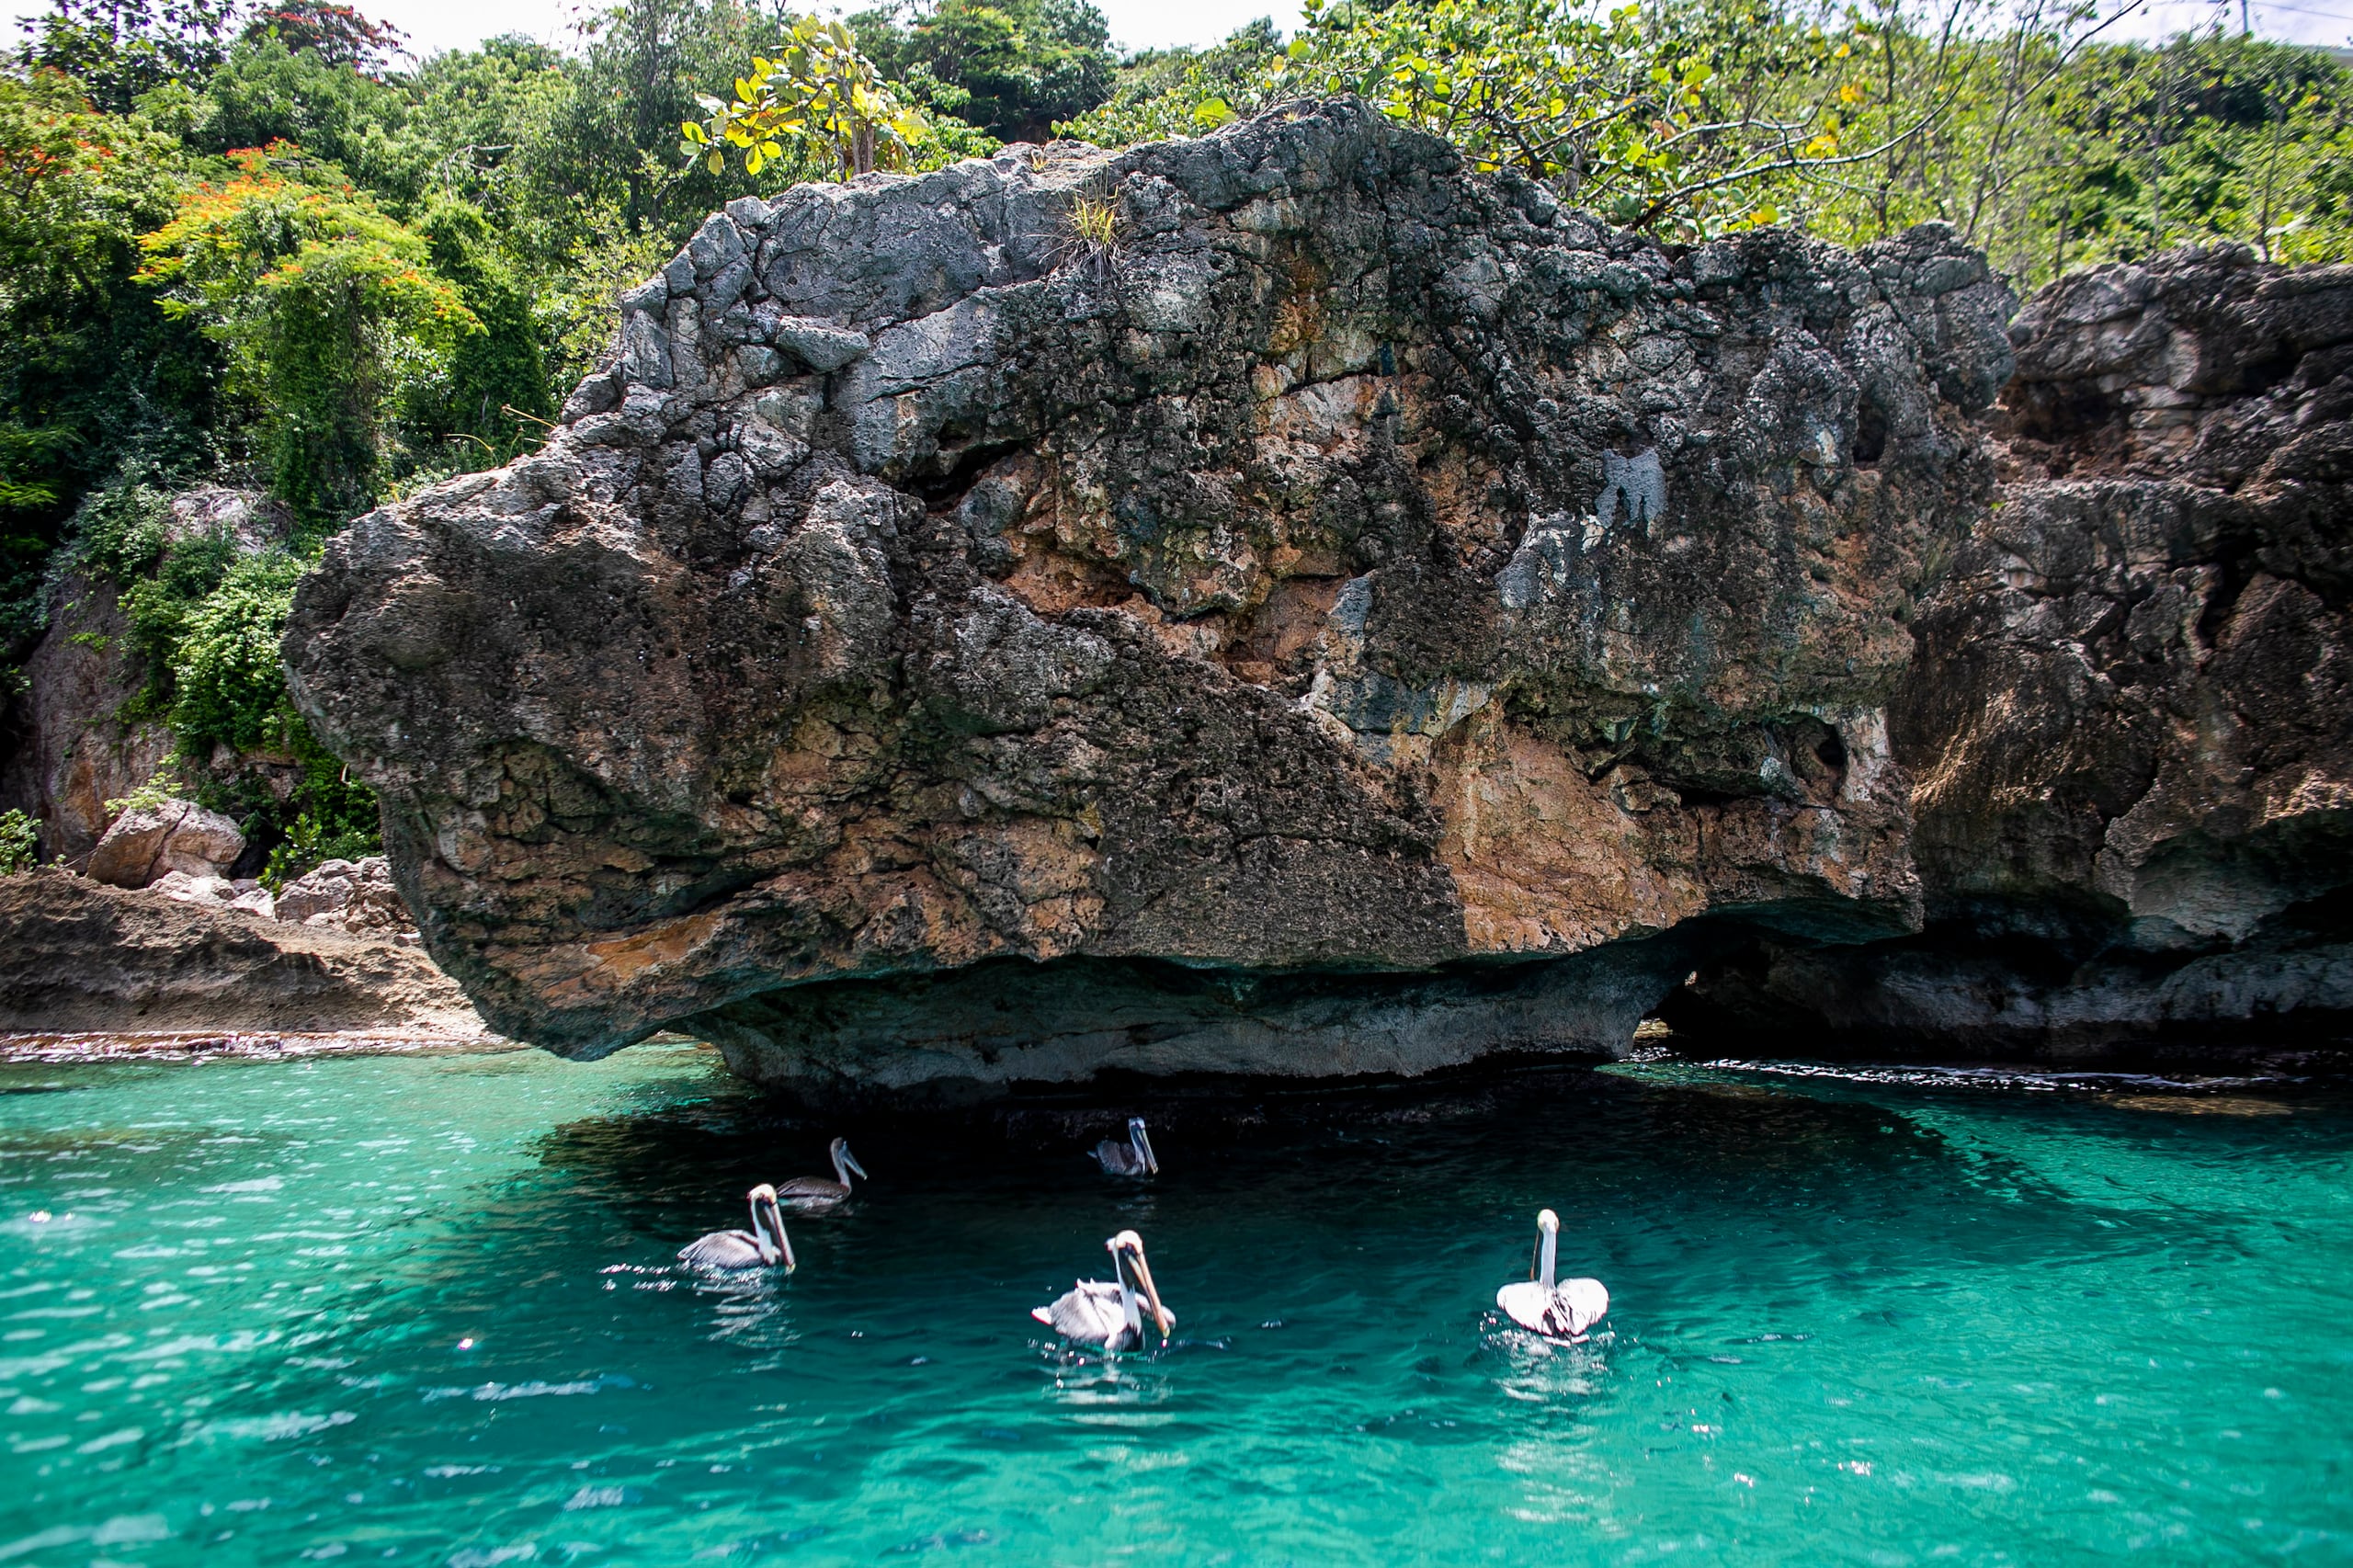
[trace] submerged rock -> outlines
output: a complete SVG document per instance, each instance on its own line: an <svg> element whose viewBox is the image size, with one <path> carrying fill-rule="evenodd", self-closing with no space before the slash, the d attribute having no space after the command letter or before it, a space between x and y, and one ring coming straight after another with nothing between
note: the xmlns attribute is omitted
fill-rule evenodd
<svg viewBox="0 0 2353 1568"><path fill-rule="evenodd" d="M1948 231L1931 226L1853 253L1771 232L1674 251L1602 228L1524 182L1471 176L1446 145L1346 102L1280 112L1204 138L1106 153L1065 145L730 205L659 278L627 297L620 358L580 387L544 451L388 506L353 524L301 587L284 646L298 703L382 797L392 869L438 958L505 1032L591 1057L671 1025L720 1040L739 1072L813 1090L1080 1077L1104 1067L1297 1073L1416 1071L1499 1048L1622 1050L1638 1020L1696 968L1767 933L1795 945L1868 942L1920 929L1924 889L1899 727L1935 723L1907 689L1923 595L1982 539L1996 474L1984 416L2013 369L2009 295ZM1114 200L1120 234L1105 252L1078 244L1066 214L1081 195Z"/></svg>

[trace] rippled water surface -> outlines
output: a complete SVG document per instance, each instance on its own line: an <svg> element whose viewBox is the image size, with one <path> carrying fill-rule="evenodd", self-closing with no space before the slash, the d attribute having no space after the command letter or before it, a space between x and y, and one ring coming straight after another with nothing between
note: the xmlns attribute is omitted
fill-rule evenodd
<svg viewBox="0 0 2353 1568"><path fill-rule="evenodd" d="M1056 1110L851 1129L874 1181L840 1217L797 1221L798 1274L721 1283L682 1276L670 1255L699 1230L738 1222L748 1183L821 1170L825 1128L782 1121L688 1047L649 1047L585 1067L531 1053L0 1067L0 1562L108 1563L873 1562L905 1555L993 1562L2079 1562L2150 1551L2181 1562L2353 1562L2353 1111L2340 1094L2257 1084L2187 1096L2155 1085L1813 1076L1657 1064L1246 1105L1149 1101L1165 1176L1147 1188L1101 1177L1076 1150L1115 1121ZM1102 1262L1101 1238L1130 1224L1143 1233L1181 1334L1166 1352L1103 1363L1056 1353L1025 1312ZM1575 1349L1537 1345L1496 1325L1493 1290L1524 1269L1536 1207L1563 1213L1564 1262L1610 1286L1609 1332Z"/></svg>

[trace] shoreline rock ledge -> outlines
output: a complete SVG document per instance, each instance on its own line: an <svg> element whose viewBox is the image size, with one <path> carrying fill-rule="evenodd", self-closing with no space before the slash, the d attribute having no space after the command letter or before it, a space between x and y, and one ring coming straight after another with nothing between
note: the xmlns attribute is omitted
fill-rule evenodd
<svg viewBox="0 0 2353 1568"><path fill-rule="evenodd" d="M669 1027L716 1041L737 1073L815 1097L1081 1078L1097 1072L1415 1073L1495 1051L1624 1051L1638 1022L1698 969L1731 954L1908 938L1925 921L1909 774L1890 735L1924 597L1986 518L1997 475L1985 420L2013 369L2010 295L1948 231L1927 227L1853 253L1771 232L1674 251L1607 229L1525 181L1472 176L1445 144L1341 101L1115 153L1065 144L733 204L625 305L617 358L579 387L541 452L379 509L340 534L299 592L284 645L296 699L330 745L381 792L393 872L433 954L503 1033L589 1058ZM1117 239L1082 244L1071 210L1112 201Z"/></svg>

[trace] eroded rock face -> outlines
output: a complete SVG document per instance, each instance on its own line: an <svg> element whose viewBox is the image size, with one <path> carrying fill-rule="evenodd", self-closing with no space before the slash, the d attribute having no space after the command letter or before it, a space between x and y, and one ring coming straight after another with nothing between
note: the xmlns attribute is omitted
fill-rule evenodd
<svg viewBox="0 0 2353 1568"><path fill-rule="evenodd" d="M285 648L298 702L383 798L392 865L433 951L504 1032L592 1056L672 1024L718 1039L753 1076L842 1087L1211 1067L1292 1073L1419 1069L1498 1048L1610 1047L1734 925L1847 941L1915 927L1909 778L1892 755L1886 709L1911 659L1916 593L1982 516L1993 469L1971 422L2009 377L2008 297L1975 255L1933 228L1852 254L1768 233L1673 255L1561 210L1536 187L1468 176L1445 145L1343 103L1115 154L1062 147L733 204L628 303L619 360L580 387L542 453L388 506L353 524L300 590ZM1067 237L1081 193L1116 199L1122 233L1108 255Z"/></svg>
<svg viewBox="0 0 2353 1568"><path fill-rule="evenodd" d="M245 906L225 907L184 887L190 880L176 873L141 892L113 888L58 869L0 877L0 1031L290 1030L479 1040L485 1031L460 988L415 949L335 929L277 922Z"/></svg>
<svg viewBox="0 0 2353 1568"><path fill-rule="evenodd" d="M25 688L14 696L0 767L0 810L18 809L40 822L43 858L80 866L97 846L111 821L105 801L127 797L173 756L174 739L161 721L124 722L116 716L144 684L143 664L133 652L115 585L77 573L66 575L53 594L50 629L25 662Z"/></svg>
<svg viewBox="0 0 2353 1568"><path fill-rule="evenodd" d="M1688 1010L1802 1039L1955 1051L2097 1051L2111 1044L2353 1034L2353 267L2279 268L2234 249L2176 252L2149 266L2110 267L2062 280L2029 301L2012 328L2019 368L2002 401L2000 493L1918 619L1919 655L1891 709L1896 758L1917 774L1915 842L1928 927L1918 938L1817 953L1770 944L1704 974Z"/></svg>

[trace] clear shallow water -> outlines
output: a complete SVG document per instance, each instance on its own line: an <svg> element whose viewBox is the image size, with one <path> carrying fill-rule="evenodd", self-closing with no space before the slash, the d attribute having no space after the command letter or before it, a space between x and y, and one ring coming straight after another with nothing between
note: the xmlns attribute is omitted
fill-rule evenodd
<svg viewBox="0 0 2353 1568"><path fill-rule="evenodd" d="M642 1048L590 1067L531 1054L0 1067L0 1563L876 1562L909 1555L976 1562L2082 1562L2150 1551L2194 1562L2353 1561L2353 1104L2238 1085L2204 1097L1745 1074L1665 1064L1555 1073L1458 1089L1269 1099L1239 1119L1188 1101L1157 1108L1161 1181L1142 1189L1096 1176L1055 1114L852 1130L875 1181L844 1216L794 1223L799 1274L719 1285L676 1273L669 1255L699 1230L738 1222L747 1184L820 1169L825 1131L779 1122L690 1048ZM1056 1354L1024 1314L1102 1261L1101 1237L1141 1229L1181 1331L1172 1350L1107 1365ZM1498 1328L1492 1291L1524 1269L1536 1207L1563 1212L1564 1262L1604 1277L1617 1302L1608 1335L1570 1350Z"/></svg>

